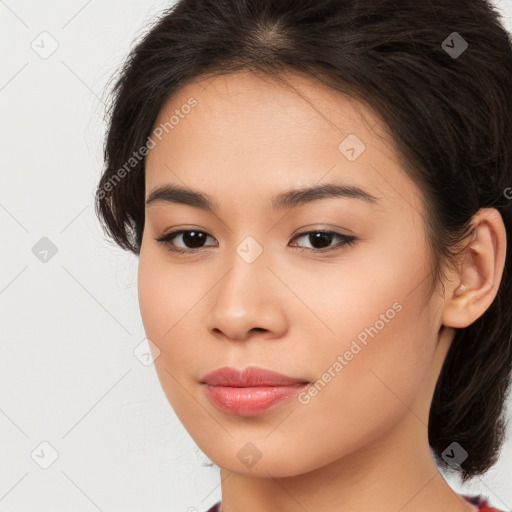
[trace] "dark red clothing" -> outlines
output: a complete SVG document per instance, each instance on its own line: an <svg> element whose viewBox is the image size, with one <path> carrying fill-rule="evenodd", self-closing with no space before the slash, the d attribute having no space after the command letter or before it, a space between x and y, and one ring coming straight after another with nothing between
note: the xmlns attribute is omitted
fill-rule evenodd
<svg viewBox="0 0 512 512"><path fill-rule="evenodd" d="M479 512L505 512L490 506L488 503L488 501L484 498L480 496L471 496L473 497L466 496L462 496L471 503L479 506Z"/></svg>
<svg viewBox="0 0 512 512"><path fill-rule="evenodd" d="M486 499L480 496L473 496L471 497L467 496L463 496L466 500L475 505L479 506L479 512L505 512L492 507L488 503ZM219 512L220 508L220 501L210 508L207 512Z"/></svg>

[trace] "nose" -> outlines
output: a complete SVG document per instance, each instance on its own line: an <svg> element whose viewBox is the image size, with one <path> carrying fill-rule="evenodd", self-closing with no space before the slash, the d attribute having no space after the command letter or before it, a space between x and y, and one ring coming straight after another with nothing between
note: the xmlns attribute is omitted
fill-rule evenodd
<svg viewBox="0 0 512 512"><path fill-rule="evenodd" d="M207 317L207 327L212 334L217 337L222 336L234 340L245 340L258 332L264 332L263 338L277 338L283 336L286 332L288 323L286 311L286 288L267 265L267 261L263 253L256 260L249 263L237 254L229 261L230 267L214 288L211 295L209 304L211 304Z"/></svg>

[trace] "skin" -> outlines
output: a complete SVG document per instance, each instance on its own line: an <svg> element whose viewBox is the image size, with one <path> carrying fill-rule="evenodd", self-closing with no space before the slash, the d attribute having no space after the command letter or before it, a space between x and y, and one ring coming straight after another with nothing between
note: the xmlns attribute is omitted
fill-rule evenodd
<svg viewBox="0 0 512 512"><path fill-rule="evenodd" d="M141 313L147 336L154 344L155 365L162 387L173 409L201 450L220 467L223 512L375 511L384 512L476 511L448 486L431 457L427 435L428 413L438 375L456 327L465 327L481 316L495 298L505 262L506 236L501 216L495 209L481 209L473 220L478 230L459 272L446 269L445 293L429 294L429 254L426 242L422 193L399 165L397 154L378 117L367 106L300 75L286 74L292 90L247 71L190 82L168 99L154 126L165 121L193 95L199 104L151 149L146 160L146 199L157 186L172 184L198 190L212 197L219 207L214 214L189 205L161 201L148 204L139 263L138 288ZM402 306L323 389L306 404L293 397L257 416L244 417L219 411L206 397L199 380L218 367L255 365L315 383L347 351L358 334L376 323L396 302ZM375 206L354 198L326 198L274 213L266 206L276 194L295 188L328 183L348 183L360 186L379 199ZM179 229L201 230L210 235L196 253L174 254L154 238ZM356 245L339 245L336 237L316 247L337 247L329 252L313 253L311 237L296 235L322 229L358 237ZM367 146L357 160L349 161L337 147L352 132ZM250 264L235 251L246 236L252 236L264 251ZM250 441L262 457L250 468L238 458L237 452ZM181 248L192 250L179 235L173 242ZM462 293L457 289L462 282L468 288Z"/></svg>

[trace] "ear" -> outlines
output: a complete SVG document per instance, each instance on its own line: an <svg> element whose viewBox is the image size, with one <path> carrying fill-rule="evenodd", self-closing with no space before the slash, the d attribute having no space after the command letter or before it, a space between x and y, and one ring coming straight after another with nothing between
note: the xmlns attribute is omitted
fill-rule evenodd
<svg viewBox="0 0 512 512"><path fill-rule="evenodd" d="M483 314L491 304L496 296L503 275L506 253L506 230L500 213L495 208L482 208L474 215L472 223L475 231L473 238L469 243L460 264L459 273L452 281L445 285L445 302L442 317L442 323L447 326L457 328L463 328L469 326Z"/></svg>

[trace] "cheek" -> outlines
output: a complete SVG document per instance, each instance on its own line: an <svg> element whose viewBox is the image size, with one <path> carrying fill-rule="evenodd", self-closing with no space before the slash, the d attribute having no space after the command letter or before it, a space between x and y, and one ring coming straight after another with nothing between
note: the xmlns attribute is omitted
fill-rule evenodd
<svg viewBox="0 0 512 512"><path fill-rule="evenodd" d="M317 396L311 397L309 418L322 417L328 407L339 426L361 421L370 428L373 423L390 421L406 411L424 386L436 350L437 332L433 310L424 304L429 284L424 247L419 239L416 249L388 258L380 251L380 259L373 254L361 256L356 263L351 264L350 272L339 274L338 278L318 275L315 281L324 291L317 294L318 300L313 302L314 294L309 294L310 304L326 318L334 334L322 336L322 343L316 343L306 358L315 369L315 377L319 379ZM310 329L308 338L315 341L315 333Z"/></svg>
<svg viewBox="0 0 512 512"><path fill-rule="evenodd" d="M183 271L179 265L169 264L169 260L164 250L142 242L139 258L138 275L138 297L141 314L147 334L151 333L156 339L164 340L166 336L172 336L174 327L182 316L183 317L193 304L193 288L190 284L190 280L186 278L187 273Z"/></svg>
<svg viewBox="0 0 512 512"><path fill-rule="evenodd" d="M156 366L163 365L170 371L189 368L187 364L193 360L193 346L186 334L194 331L194 309L201 299L204 290L194 285L187 274L177 265L170 265L158 251L142 250L140 254L138 272L138 296L140 311L146 335L160 350L160 356L155 362Z"/></svg>
<svg viewBox="0 0 512 512"><path fill-rule="evenodd" d="M200 361L200 340L193 340L190 333L194 332L194 322L197 326L197 319L194 319L194 306L198 304L204 291L191 283L190 278L179 267L162 261L165 257L155 251L145 250L141 248L138 272L138 294L140 311L146 335L158 348L159 352L154 361L154 366L164 392L173 409L185 425L200 423L199 411L190 403L190 395L187 391L199 376L196 369L197 365Z"/></svg>
<svg viewBox="0 0 512 512"><path fill-rule="evenodd" d="M375 301L354 319L339 315L338 328L348 327L356 335L338 336L338 344L323 345L306 357L316 369L315 396L303 395L301 403L294 414L295 423L302 426L291 441L302 454L303 460L315 466L344 456L370 443L391 430L398 422L409 417L413 423L420 421L427 423L424 410L418 410L416 399L422 395L435 346L430 337L428 315L422 314L421 303L391 291L389 298L380 296L380 302ZM379 317L398 296L403 308L395 311L393 319L389 313L387 323ZM286 438L290 425L285 421L279 434ZM316 432L316 443L306 442L310 432Z"/></svg>
<svg viewBox="0 0 512 512"><path fill-rule="evenodd" d="M316 366L320 380L318 397L311 398L311 404L316 401L308 415L312 418L322 416L322 406L329 409L335 423L349 428L355 424L364 425L363 429L369 436L371 431L382 430L407 412L425 385L435 351L436 332L432 315L429 309L424 308L427 281L418 287L414 272L410 271L407 276L400 267L396 266L394 272L392 267L388 267L384 277L374 274L374 291L357 299L358 308L352 308L349 315L341 308L335 330L343 334L337 337L337 342L321 346L316 354ZM329 373L334 374L334 378L322 388L322 382L329 380Z"/></svg>

